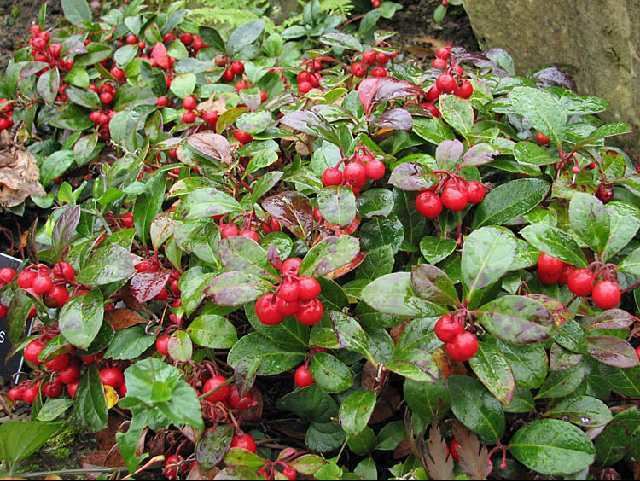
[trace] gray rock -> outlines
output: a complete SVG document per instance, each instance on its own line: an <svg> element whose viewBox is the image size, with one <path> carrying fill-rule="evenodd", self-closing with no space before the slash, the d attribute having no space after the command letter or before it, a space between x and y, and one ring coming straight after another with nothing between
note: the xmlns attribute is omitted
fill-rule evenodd
<svg viewBox="0 0 640 481"><path fill-rule="evenodd" d="M640 27L640 0L465 0L465 6L480 44L484 48L505 47L513 56L520 73L530 73L550 65L557 65L574 77L579 93L599 96L609 100L610 110L603 116L607 121L626 121L632 125L634 132L622 139L636 160L640 159Z"/></svg>

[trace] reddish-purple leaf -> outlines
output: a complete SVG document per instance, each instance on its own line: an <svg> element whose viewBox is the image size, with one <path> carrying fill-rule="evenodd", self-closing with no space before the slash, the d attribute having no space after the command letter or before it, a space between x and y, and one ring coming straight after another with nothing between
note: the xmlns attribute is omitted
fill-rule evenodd
<svg viewBox="0 0 640 481"><path fill-rule="evenodd" d="M447 140L438 145L435 155L439 165L454 164L458 162L462 157L464 150L464 145L458 140Z"/></svg>
<svg viewBox="0 0 640 481"><path fill-rule="evenodd" d="M413 120L411 114L406 109L400 108L394 108L383 113L378 120L377 127L381 129L388 129L396 131L410 131L413 126Z"/></svg>
<svg viewBox="0 0 640 481"><path fill-rule="evenodd" d="M397 98L417 96L423 93L422 89L411 83L390 78L370 78L362 81L358 88L358 92L360 100L367 114L370 114L376 103L391 100Z"/></svg>
<svg viewBox="0 0 640 481"><path fill-rule="evenodd" d="M294 191L288 191L267 198L263 201L262 205L265 210L281 224L288 228L296 237L303 239L307 237L313 228L313 209L309 200L306 196Z"/></svg>
<svg viewBox="0 0 640 481"><path fill-rule="evenodd" d="M408 191L422 191L431 187L434 183L433 178L430 172L425 172L426 169L422 166L410 163L403 163L396 167L390 176L389 183L401 190Z"/></svg>
<svg viewBox="0 0 640 481"><path fill-rule="evenodd" d="M207 158L228 164L232 163L231 146L228 140L224 137L218 134L211 132L201 132L190 136L188 140L189 146L195 150L199 154Z"/></svg>
<svg viewBox="0 0 640 481"><path fill-rule="evenodd" d="M453 460L449 454L448 446L441 434L437 425L433 425L430 429L427 441L427 449L423 454L427 467L428 472L431 478L435 480L445 480L454 479L454 464Z"/></svg>
<svg viewBox="0 0 640 481"><path fill-rule="evenodd" d="M640 362L634 348L626 341L614 336L591 336L587 338L587 350L593 357L602 363L611 366L624 369L634 368L640 365Z"/></svg>
<svg viewBox="0 0 640 481"><path fill-rule="evenodd" d="M136 273L131 280L131 291L137 301L141 303L150 301L156 297L165 287L170 275L170 271L160 271L156 272L152 272Z"/></svg>
<svg viewBox="0 0 640 481"><path fill-rule="evenodd" d="M472 479L485 480L489 474L489 457L487 448L480 443L478 437L459 423L455 422L452 427L454 437L459 445L457 451L459 458L458 464L463 471Z"/></svg>

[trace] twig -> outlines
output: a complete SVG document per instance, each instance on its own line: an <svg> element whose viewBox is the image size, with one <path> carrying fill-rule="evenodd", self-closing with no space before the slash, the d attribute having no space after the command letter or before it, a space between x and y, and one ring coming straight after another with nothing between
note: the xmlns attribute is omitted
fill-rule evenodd
<svg viewBox="0 0 640 481"><path fill-rule="evenodd" d="M43 478L52 475L60 475L64 476L80 475L92 473L107 474L126 472L127 468L111 468L98 467L94 468L88 468L68 469L49 471L45 472L25 473L20 474L21 477L29 479L30 478Z"/></svg>

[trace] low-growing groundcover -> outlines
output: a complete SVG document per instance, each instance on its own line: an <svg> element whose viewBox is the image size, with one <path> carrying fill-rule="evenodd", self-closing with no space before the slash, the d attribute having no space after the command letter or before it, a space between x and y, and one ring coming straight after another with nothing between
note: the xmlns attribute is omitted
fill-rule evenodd
<svg viewBox="0 0 640 481"><path fill-rule="evenodd" d="M17 215L36 206L51 213L29 241L35 256L18 271L0 270L0 307L8 316L10 338L31 369L5 395L5 404L32 417L0 425L0 457L7 472L20 472L20 464L66 424L91 434L117 425L114 441L127 469L138 476L244 479L472 478L597 477L628 469L640 454L640 370L637 346L640 273L640 179L626 154L606 144L606 139L629 131L625 124L602 124L595 115L607 109L604 101L571 93L569 79L553 68L529 78L516 78L509 54L496 50L478 54L447 48L437 50L432 69L422 72L386 46L390 33L377 30L378 19L391 17L400 6L386 1L373 11L367 1L346 20L311 0L300 15L281 28L261 19L225 32L198 23L180 3L154 11L137 0L94 19L84 0L64 0L67 24L50 33L34 23L29 45L17 52L0 83L0 203Z"/></svg>

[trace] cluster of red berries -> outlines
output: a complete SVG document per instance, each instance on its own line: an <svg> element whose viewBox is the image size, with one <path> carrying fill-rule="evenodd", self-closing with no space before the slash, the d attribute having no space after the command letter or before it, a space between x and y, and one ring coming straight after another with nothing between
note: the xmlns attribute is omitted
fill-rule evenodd
<svg viewBox="0 0 640 481"><path fill-rule="evenodd" d="M439 318L434 327L434 331L436 335L441 341L445 343L445 349L449 358L457 362L465 362L474 357L478 350L479 344L477 336L474 334L465 330L464 319L465 316L463 312L456 312L454 313L449 313Z"/></svg>
<svg viewBox="0 0 640 481"><path fill-rule="evenodd" d="M14 107L13 103L3 98L0 98L0 132L10 129L14 125L13 116Z"/></svg>
<svg viewBox="0 0 640 481"><path fill-rule="evenodd" d="M363 146L358 146L355 151L349 162L345 164L343 170L339 170L342 163L334 167L327 168L323 173L322 180L325 187L343 185L347 185L351 187L354 193L358 194L369 180L374 181L380 180L385 176L386 170L385 164L374 155L370 150Z"/></svg>
<svg viewBox="0 0 640 481"><path fill-rule="evenodd" d="M423 216L430 219L435 219L439 217L445 207L454 212L459 212L465 209L469 205L476 205L482 202L486 196L487 190L483 183L476 181L469 182L460 177L449 174L445 180L440 182L436 188L427 190L420 193L416 198L416 210Z"/></svg>
<svg viewBox="0 0 640 481"><path fill-rule="evenodd" d="M444 71L437 78L435 82L426 93L426 101L421 104L422 108L430 112L433 117L439 118L441 114L438 108L435 104L442 94L451 94L464 99L470 98L473 94L474 88L470 81L464 78L464 69L459 65L457 65L451 54L451 48L441 48L436 51L436 57L431 64L436 69Z"/></svg>
<svg viewBox="0 0 640 481"><path fill-rule="evenodd" d="M75 286L75 270L71 265L65 262L60 262L51 269L45 265L31 265L16 275L17 286L34 296L43 299L47 306L54 308L62 308L71 298L67 285Z"/></svg>
<svg viewBox="0 0 640 481"><path fill-rule="evenodd" d="M579 269L541 251L538 258L537 270L540 281L545 285L566 284L570 291L578 297L591 297L594 304L599 308L604 310L616 308L620 303L622 292L613 272L610 266L604 266L598 273L592 267Z"/></svg>
<svg viewBox="0 0 640 481"><path fill-rule="evenodd" d="M98 95L103 106L101 110L92 111L89 115L89 119L100 129L99 132L102 140L108 140L110 137L109 124L115 115L115 111L111 107L114 101L116 93L116 88L110 83L107 82L99 86L91 84L88 89Z"/></svg>
<svg viewBox="0 0 640 481"><path fill-rule="evenodd" d="M394 58L398 55L397 52L389 53L373 50L368 50L362 54L362 57L360 61L353 62L351 65L351 73L356 77L363 78L369 75L375 78L384 78L388 76L388 71L385 66Z"/></svg>
<svg viewBox="0 0 640 481"><path fill-rule="evenodd" d="M255 241L256 242L260 242L260 235L257 231L250 227L245 227L241 229L234 223L225 223L221 221L219 225L220 234L222 239L237 237L244 237ZM268 227L269 232L280 231L282 226L274 219L272 221L262 227Z"/></svg>
<svg viewBox="0 0 640 481"><path fill-rule="evenodd" d="M305 95L310 91L315 88L320 88L322 78L320 74L307 71L302 72L298 73L297 78L298 90L301 95Z"/></svg>
<svg viewBox="0 0 640 481"><path fill-rule="evenodd" d="M156 296L154 300L161 301L167 301L171 299L179 299L181 294L179 284L181 276L180 272L176 270L172 270L167 281L166 285ZM156 256L143 260L135 265L136 272L141 273L157 273L161 271L162 267L157 257Z"/></svg>
<svg viewBox="0 0 640 481"><path fill-rule="evenodd" d="M297 471L290 465L282 461L277 461L273 462L267 462L269 463L258 470L258 474L265 480L286 479L290 481L295 481L297 478Z"/></svg>
<svg viewBox="0 0 640 481"><path fill-rule="evenodd" d="M62 44L54 43L50 43L50 36L49 32L44 31L37 25L32 25L30 43L34 61L49 63L50 68L59 68L63 71L69 71L73 68L74 62L72 58L62 58L62 54L63 48ZM47 70L44 70L40 73L44 73Z"/></svg>
<svg viewBox="0 0 640 481"><path fill-rule="evenodd" d="M294 316L299 323L308 326L316 325L321 321L324 315L324 305L318 298L322 290L320 283L315 278L308 276L299 276L299 270L303 260L297 258L292 258L284 261L279 269L283 279L276 293L265 294L256 301L256 313L260 322L266 325L276 325L282 323L287 316Z"/></svg>
<svg viewBox="0 0 640 481"><path fill-rule="evenodd" d="M219 118L219 114L216 110L204 111L198 110L199 103L196 97L192 96L188 96L183 99L182 105L185 110L181 119L184 124L190 125L195 123L199 116L210 129L215 129ZM170 102L167 96L161 96L156 101L156 105L160 108L169 107Z"/></svg>

